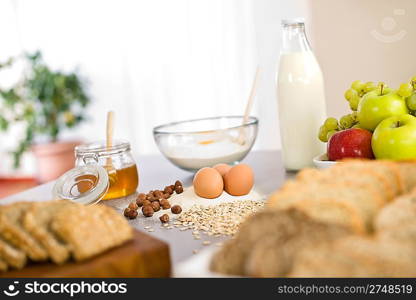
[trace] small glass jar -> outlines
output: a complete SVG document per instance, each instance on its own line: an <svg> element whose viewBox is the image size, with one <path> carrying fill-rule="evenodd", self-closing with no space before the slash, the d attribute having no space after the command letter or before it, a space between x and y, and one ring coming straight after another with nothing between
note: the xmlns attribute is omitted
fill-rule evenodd
<svg viewBox="0 0 416 300"><path fill-rule="evenodd" d="M115 141L111 147L106 147L105 142L98 142L82 145L75 147L76 166L84 166L90 164L97 164L105 168L107 171L109 179L109 185L108 190L102 200L105 200L124 197L134 193L138 187L139 179L136 164L130 150L130 143L126 141Z"/></svg>
<svg viewBox="0 0 416 300"><path fill-rule="evenodd" d="M56 182L53 188L53 195L55 199L63 199L84 204L94 204L101 200L105 200L124 197L134 193L138 187L139 179L137 168L130 151L130 144L125 141L115 141L111 147L107 147L104 142L99 142L77 146L75 149L76 162L76 166L60 177Z"/></svg>

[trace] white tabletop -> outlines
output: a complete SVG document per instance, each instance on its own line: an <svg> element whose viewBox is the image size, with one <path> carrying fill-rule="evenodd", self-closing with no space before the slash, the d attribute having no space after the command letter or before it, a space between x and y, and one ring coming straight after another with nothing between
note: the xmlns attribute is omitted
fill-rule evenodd
<svg viewBox="0 0 416 300"><path fill-rule="evenodd" d="M177 180L182 181L185 187L191 185L193 174L179 169L173 165L161 155L155 156L144 156L140 157L136 160L139 170L139 191L146 193L150 190L160 189L168 185L172 184ZM140 213L137 219L129 221L134 227L167 242L170 247L172 262L174 265L188 258L193 255L193 250L197 250L203 248L201 240L194 240L191 231L181 231L177 228L169 230L162 228L159 220L155 218L145 218ZM280 151L260 151L250 153L244 161L254 169L255 175L255 187L257 192L267 195L277 189L290 174L286 173L282 167ZM40 201L51 200L52 195L51 193L54 182L50 182L17 194L1 199L0 204L5 204L17 201ZM105 203L117 209L122 213L127 204L135 199L135 194L129 197L118 199L105 201ZM213 244L224 239L223 237L204 236L204 240L210 240ZM149 226L154 229L154 232L149 232L143 228Z"/></svg>

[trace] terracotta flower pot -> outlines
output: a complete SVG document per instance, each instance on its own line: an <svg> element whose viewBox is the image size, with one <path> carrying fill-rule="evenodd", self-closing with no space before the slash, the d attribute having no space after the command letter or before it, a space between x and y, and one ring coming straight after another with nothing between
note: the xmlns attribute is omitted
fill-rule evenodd
<svg viewBox="0 0 416 300"><path fill-rule="evenodd" d="M53 180L57 178L70 169L74 167L75 161L74 151L74 147L81 143L77 141L72 141L70 142L60 142L44 144L38 144L33 146L32 149L37 161L38 171L38 180L43 183Z"/></svg>

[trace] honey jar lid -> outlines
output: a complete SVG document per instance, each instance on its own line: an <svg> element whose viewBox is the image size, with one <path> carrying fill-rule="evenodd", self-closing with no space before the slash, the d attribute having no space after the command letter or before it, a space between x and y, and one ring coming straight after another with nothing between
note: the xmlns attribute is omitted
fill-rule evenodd
<svg viewBox="0 0 416 300"><path fill-rule="evenodd" d="M76 167L68 171L60 177L57 180L53 188L53 198L58 199L69 200L75 202L88 205L89 204L94 204L100 201L108 191L109 185L109 177L105 168L97 164L87 164L87 165Z"/></svg>

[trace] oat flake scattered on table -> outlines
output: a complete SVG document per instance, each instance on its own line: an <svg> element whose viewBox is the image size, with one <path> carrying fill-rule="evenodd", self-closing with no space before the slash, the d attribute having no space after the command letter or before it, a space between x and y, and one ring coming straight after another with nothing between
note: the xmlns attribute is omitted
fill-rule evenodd
<svg viewBox="0 0 416 300"><path fill-rule="evenodd" d="M188 229L198 230L209 235L214 235L217 237L223 235L233 235L238 229L239 224L247 217L261 208L264 204L264 197L258 193L253 189L249 194L242 196L231 196L225 192L219 197L215 199L208 199L202 198L196 195L192 186L184 189L184 193L178 194L174 194L169 200L172 205L180 205L183 209L182 213L178 215L172 214L170 210L161 210L155 213L153 218L157 219L163 214L168 214L171 220L168 227L164 227L165 229L180 228L184 231ZM196 237L200 237L199 233Z"/></svg>
<svg viewBox="0 0 416 300"><path fill-rule="evenodd" d="M265 201L241 200L237 200L233 202L227 202L216 205L208 206L195 205L178 216L177 221L192 227L195 230L199 230L211 235L215 234L224 235L234 235L245 218L254 213L263 207Z"/></svg>

